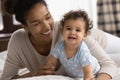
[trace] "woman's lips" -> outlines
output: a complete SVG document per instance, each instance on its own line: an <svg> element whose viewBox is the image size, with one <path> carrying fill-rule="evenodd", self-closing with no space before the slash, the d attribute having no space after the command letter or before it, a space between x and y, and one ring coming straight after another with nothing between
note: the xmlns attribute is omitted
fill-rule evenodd
<svg viewBox="0 0 120 80"><path fill-rule="evenodd" d="M50 29L46 32L45 32L41 34L46 34L44 35L51 33L51 29Z"/></svg>
<svg viewBox="0 0 120 80"><path fill-rule="evenodd" d="M52 31L50 26L49 26L47 31L42 33L44 35L50 34L51 32Z"/></svg>

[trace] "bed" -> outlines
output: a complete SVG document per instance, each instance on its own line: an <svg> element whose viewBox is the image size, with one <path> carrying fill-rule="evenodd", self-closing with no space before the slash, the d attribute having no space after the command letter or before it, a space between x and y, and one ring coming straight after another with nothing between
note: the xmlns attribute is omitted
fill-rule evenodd
<svg viewBox="0 0 120 80"><path fill-rule="evenodd" d="M105 50L106 50L107 54L113 59L118 66L119 67L120 67L120 57L119 59L120 55L120 38L117 37L109 34L107 33L106 33L108 41L108 45ZM45 75L47 76L34 77L26 78L16 79L19 80L83 80L81 79L73 79L69 77L62 76L58 75ZM6 57L7 57L7 51L6 50L1 52L0 53L0 76L1 76L3 69ZM29 70L25 69L23 69L19 71L19 74L23 74L27 72ZM120 75L120 70L119 68L118 72L119 76ZM119 79L118 78L116 79L113 80L118 80L120 79L120 76ZM111 45L113 46L110 46Z"/></svg>
<svg viewBox="0 0 120 80"><path fill-rule="evenodd" d="M1 76L3 69L6 57L7 57L7 51L2 51L4 52L0 52L0 76Z"/></svg>
<svg viewBox="0 0 120 80"><path fill-rule="evenodd" d="M68 77L57 75L45 75L47 76L42 76L38 77L40 76L36 77L25 78L17 79L13 79L16 80L75 80L75 79ZM83 80L81 79L76 79L79 80Z"/></svg>
<svg viewBox="0 0 120 80"><path fill-rule="evenodd" d="M58 75L48 75L44 76L36 77L22 78L18 79L12 79L15 80L74 80L74 79L69 77ZM3 69L6 57L7 57L7 51L4 51L0 52L0 78L3 70ZM29 72L26 68L24 69L19 70L19 73L17 74L21 74L19 75L24 74L28 72ZM77 80L81 80L83 79L79 79Z"/></svg>

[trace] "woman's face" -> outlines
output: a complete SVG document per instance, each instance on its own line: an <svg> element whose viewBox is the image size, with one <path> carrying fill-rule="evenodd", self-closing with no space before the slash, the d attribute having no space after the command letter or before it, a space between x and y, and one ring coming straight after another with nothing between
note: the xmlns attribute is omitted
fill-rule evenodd
<svg viewBox="0 0 120 80"><path fill-rule="evenodd" d="M27 26L25 28L31 35L32 38L34 42L35 42L39 45L40 43L40 45L44 44L42 45L50 43L52 39L52 34L54 22L52 17L48 9L45 5L38 3L33 7L32 8L27 14L26 19Z"/></svg>

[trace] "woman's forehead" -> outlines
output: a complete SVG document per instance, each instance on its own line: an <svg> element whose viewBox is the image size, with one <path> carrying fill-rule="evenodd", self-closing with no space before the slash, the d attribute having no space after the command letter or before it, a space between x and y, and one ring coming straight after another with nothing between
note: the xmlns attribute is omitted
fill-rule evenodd
<svg viewBox="0 0 120 80"><path fill-rule="evenodd" d="M36 19L41 18L39 19L45 18L49 13L50 15L48 8L44 5L39 3L39 4L34 5L27 14L26 17L28 20Z"/></svg>

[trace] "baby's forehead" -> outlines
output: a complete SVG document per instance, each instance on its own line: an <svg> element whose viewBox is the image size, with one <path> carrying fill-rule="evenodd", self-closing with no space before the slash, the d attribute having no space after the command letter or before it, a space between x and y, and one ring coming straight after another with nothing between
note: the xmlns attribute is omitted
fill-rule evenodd
<svg viewBox="0 0 120 80"><path fill-rule="evenodd" d="M63 22L65 23L70 22L83 22L84 24L85 20L82 18L69 18L71 19L67 19Z"/></svg>
<svg viewBox="0 0 120 80"><path fill-rule="evenodd" d="M69 18L64 21L68 21L71 20L75 21L80 20L80 21L84 21L86 20L82 17L77 17L75 18Z"/></svg>
<svg viewBox="0 0 120 80"><path fill-rule="evenodd" d="M64 26L73 27L85 27L85 21L78 19L75 20L73 19L69 20L67 20L64 24Z"/></svg>

